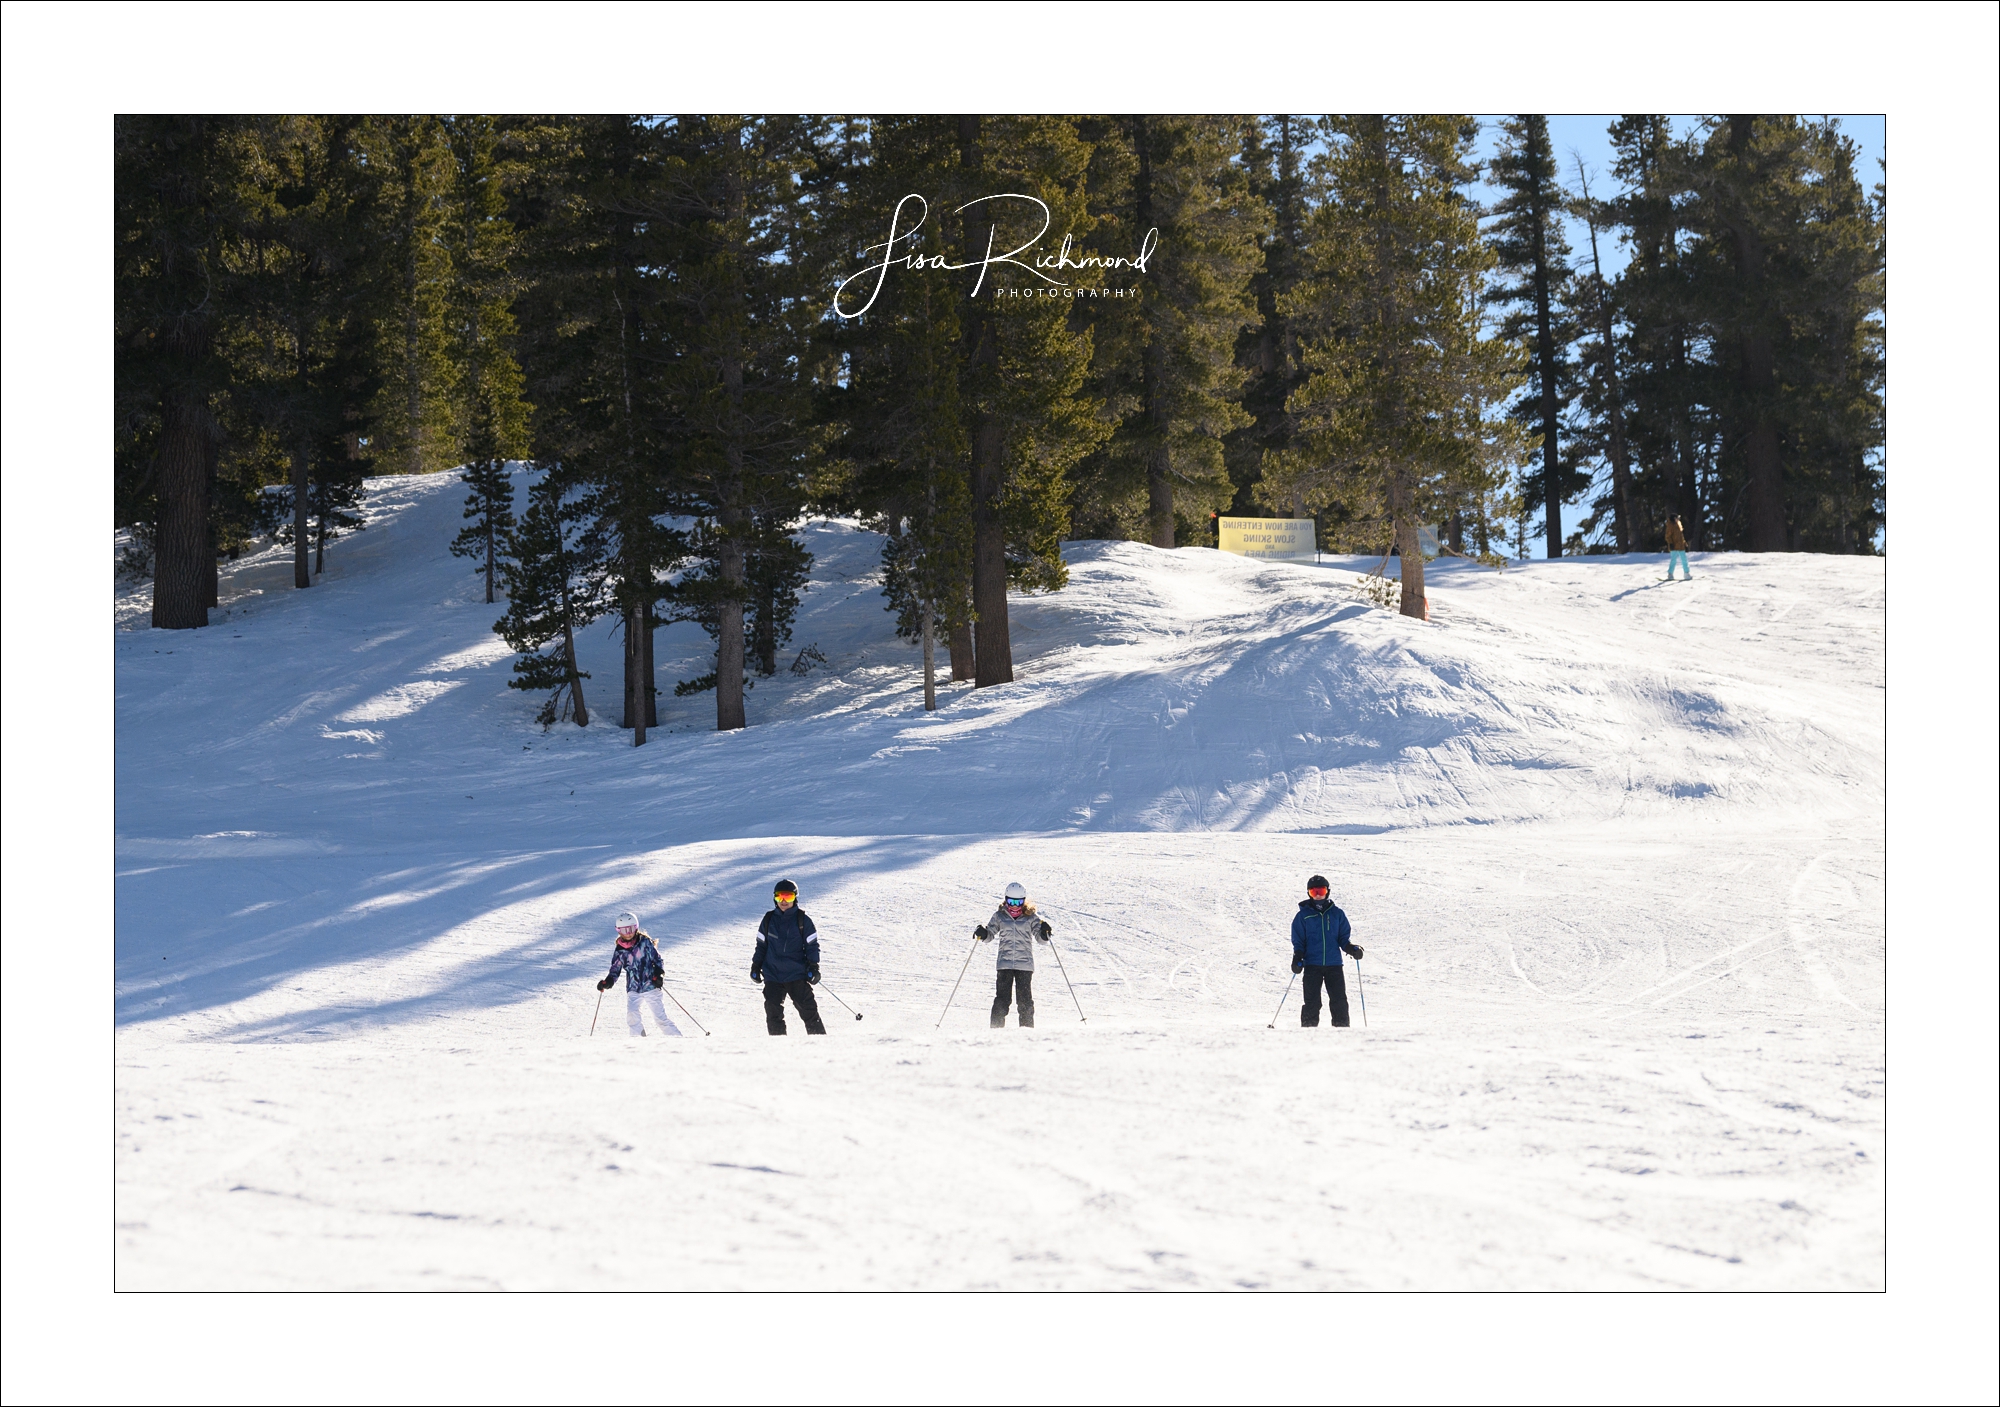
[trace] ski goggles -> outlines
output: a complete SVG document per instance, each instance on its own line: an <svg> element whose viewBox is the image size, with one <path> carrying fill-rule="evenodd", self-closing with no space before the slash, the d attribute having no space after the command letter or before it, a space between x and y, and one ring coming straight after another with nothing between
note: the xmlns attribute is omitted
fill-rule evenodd
<svg viewBox="0 0 2000 1407"><path fill-rule="evenodd" d="M774 900L780 902L795 902L797 898L797 891L787 890L774 891Z"/></svg>
<svg viewBox="0 0 2000 1407"><path fill-rule="evenodd" d="M1003 906L1009 909L1020 909L1025 907L1026 900L1006 899L1003 902Z"/></svg>
<svg viewBox="0 0 2000 1407"><path fill-rule="evenodd" d="M1308 889L1308 894L1310 898L1319 899L1326 898L1329 893L1329 889L1324 886L1316 886Z"/></svg>

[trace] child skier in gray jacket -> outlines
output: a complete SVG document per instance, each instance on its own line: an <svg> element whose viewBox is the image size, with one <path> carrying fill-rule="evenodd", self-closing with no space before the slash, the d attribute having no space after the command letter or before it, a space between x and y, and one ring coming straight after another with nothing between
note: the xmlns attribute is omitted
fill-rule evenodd
<svg viewBox="0 0 2000 1407"><path fill-rule="evenodd" d="M1031 985L1034 966L1033 943L1048 942L1052 927L1038 916L1035 906L1028 902L1025 888L1019 883L1008 884L1003 903L986 925L975 928L975 936L981 941L998 941L996 995L991 1014L991 1028L1002 1028L1011 1003L1018 1006L1018 1026L1028 1029L1034 1026L1034 1004Z"/></svg>

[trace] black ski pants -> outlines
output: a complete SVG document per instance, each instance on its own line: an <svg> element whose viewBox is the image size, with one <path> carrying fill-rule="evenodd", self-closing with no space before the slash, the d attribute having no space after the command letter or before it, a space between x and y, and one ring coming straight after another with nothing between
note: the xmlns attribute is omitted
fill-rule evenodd
<svg viewBox="0 0 2000 1407"><path fill-rule="evenodd" d="M1330 1024L1334 1027L1348 1027L1350 1023L1349 1006L1344 984L1343 968L1339 965L1305 965L1304 970L1304 1004L1301 1014L1301 1025L1306 1028L1319 1026L1321 1005L1320 986L1324 984L1330 1015Z"/></svg>
<svg viewBox="0 0 2000 1407"><path fill-rule="evenodd" d="M1018 1025L1024 1028L1032 1028L1034 1024L1034 1004L1031 987L1032 971L1002 968L997 971L996 995L991 1014L991 1026L998 1029L1004 1026L1011 999L1018 1007Z"/></svg>
<svg viewBox="0 0 2000 1407"><path fill-rule="evenodd" d="M820 1035L826 1033L811 984L806 978L790 982L766 981L764 985L764 1002L768 1032L772 1035L783 1035L787 1033L783 1004L786 996L790 996L809 1034Z"/></svg>

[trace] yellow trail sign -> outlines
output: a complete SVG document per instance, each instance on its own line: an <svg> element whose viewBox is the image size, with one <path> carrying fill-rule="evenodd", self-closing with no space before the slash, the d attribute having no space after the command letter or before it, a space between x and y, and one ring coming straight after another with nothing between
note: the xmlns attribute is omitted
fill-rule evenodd
<svg viewBox="0 0 2000 1407"><path fill-rule="evenodd" d="M1284 560L1311 559L1315 557L1315 524L1313 519L1279 519L1236 517L1219 517L1217 521L1219 550L1259 559Z"/></svg>

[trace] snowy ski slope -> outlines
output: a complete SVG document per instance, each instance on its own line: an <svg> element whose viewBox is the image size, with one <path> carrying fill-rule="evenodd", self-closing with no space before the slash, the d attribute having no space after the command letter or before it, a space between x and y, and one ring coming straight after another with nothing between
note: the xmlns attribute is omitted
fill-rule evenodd
<svg viewBox="0 0 2000 1407"><path fill-rule="evenodd" d="M1123 543L1070 543L1071 587L1012 603L1018 682L988 691L952 685L926 717L916 648L892 637L872 534L816 521L801 534L817 559L790 651L817 644L825 666L756 682L747 731L713 733L713 695L672 699L644 749L617 727L619 643L601 624L586 639L592 726L537 729L468 561L448 555L463 490L438 476L374 480L368 530L331 548L321 584L298 593L277 550L235 565L208 631L150 632L143 587L117 599L117 1282L120 1288L1868 1288L1884 1282L1883 572L1880 560L1698 555L1692 584L1663 584L1658 557L1432 569L1430 626L1370 607L1351 588L1357 563L1279 565ZM827 984L867 1019L827 1001L828 1038L770 1040L747 971L754 927L777 877L793 878L822 932ZM1367 1029L1299 1029L1285 933L1306 873L1324 870L1366 950ZM1087 1024L1051 961L1037 973L1038 1029L988 1031L992 956L976 954L953 1008L935 1025L979 923L1014 878L1045 906ZM616 908L636 906L664 951L670 988L715 1034L630 1041L619 991L587 1036ZM658 637L661 687L705 671L706 637L684 625ZM657 1228L657 1245L618 1233L634 1206Z"/></svg>

